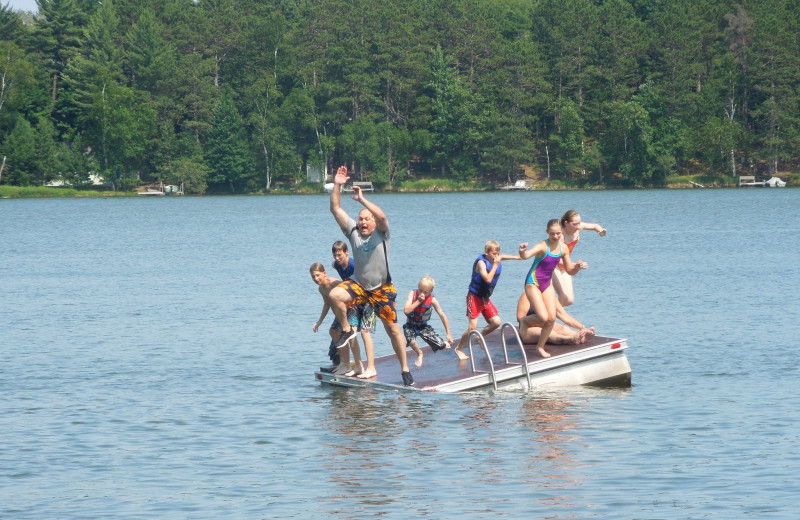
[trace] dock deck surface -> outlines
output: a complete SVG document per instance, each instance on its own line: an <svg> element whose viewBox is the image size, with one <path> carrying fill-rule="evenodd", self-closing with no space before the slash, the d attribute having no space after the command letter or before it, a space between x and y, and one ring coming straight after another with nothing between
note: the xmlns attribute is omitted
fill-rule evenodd
<svg viewBox="0 0 800 520"><path fill-rule="evenodd" d="M415 367L416 353L407 349L408 364L415 381L414 387L403 387L399 362L394 354L379 357L374 360L378 376L364 379L334 375L324 369L316 372L317 379L323 383L343 386L400 388L405 390L450 392L492 385L490 364L482 347L478 341L473 341L474 373L471 360L459 360L451 349L443 350L435 353L422 341L418 341L423 352L423 367ZM612 374L617 381L613 385L630 386L630 368L625 357L626 340L596 336L581 345L559 345L547 344L546 349L552 356L544 359L539 355L535 344L524 344L528 365L528 371L534 376L538 373L544 374L555 371L566 372L573 366L597 363L600 358L619 357L624 358L624 366L615 368L618 373L621 369L622 374ZM496 330L488 335L485 339L491 357L498 383L517 380L525 384L526 376L522 368L523 358L514 334L506 331L506 340L509 362L505 361L500 331ZM469 349L465 348L465 353L469 354Z"/></svg>

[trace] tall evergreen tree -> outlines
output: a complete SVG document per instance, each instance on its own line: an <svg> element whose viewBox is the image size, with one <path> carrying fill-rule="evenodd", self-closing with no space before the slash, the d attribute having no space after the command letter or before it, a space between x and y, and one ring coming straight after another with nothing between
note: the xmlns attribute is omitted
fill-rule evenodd
<svg viewBox="0 0 800 520"><path fill-rule="evenodd" d="M62 74L63 80L62 95L57 103L58 111L61 115L60 123L71 130L65 132L74 133L73 129L81 123L92 125L96 123L87 118L98 97L105 86L111 83L124 84L122 68L123 57L120 45L116 39L119 32L119 24L113 0L106 0L98 11L91 17L83 35L84 44L80 52L69 60Z"/></svg>
<svg viewBox="0 0 800 520"><path fill-rule="evenodd" d="M11 9L10 5L7 1L5 4L0 3L0 41L19 42L23 30L20 15Z"/></svg>
<svg viewBox="0 0 800 520"><path fill-rule="evenodd" d="M35 26L33 33L33 44L51 78L51 107L54 107L57 99L60 77L69 60L78 54L83 43L83 28L88 18L87 13L81 9L75 0L37 0L38 9L40 17Z"/></svg>
<svg viewBox="0 0 800 520"><path fill-rule="evenodd" d="M209 183L217 188L227 187L231 192L242 191L252 188L253 179L251 161L242 119L227 88L224 88L214 110L206 145L206 160L210 172Z"/></svg>
<svg viewBox="0 0 800 520"><path fill-rule="evenodd" d="M0 157L7 156L6 171L3 175L2 183L11 185L26 186L41 184L41 177L38 172L37 163L38 152L36 146L36 136L34 130L28 121L22 117L18 117L14 128L0 149Z"/></svg>
<svg viewBox="0 0 800 520"><path fill-rule="evenodd" d="M584 142L584 125L576 103L569 99L561 98L555 102L554 111L555 115L554 122L555 126L550 135L550 140L553 145L553 156L557 158L556 164L562 170L562 174L566 177L572 177L575 173L584 169L582 153Z"/></svg>
<svg viewBox="0 0 800 520"><path fill-rule="evenodd" d="M174 72L174 48L164 40L164 28L151 9L144 9L136 22L128 32L126 37L127 49L127 61L130 82L138 88L154 94L161 93L164 78Z"/></svg>
<svg viewBox="0 0 800 520"><path fill-rule="evenodd" d="M461 178L468 178L476 173L475 165L470 147L470 133L475 127L476 106L468 89L460 83L454 71L448 63L441 47L436 47L432 57L432 71L430 87L433 104L433 117L431 123L431 130L433 149L432 161L440 166L442 176L448 177L455 175Z"/></svg>
<svg viewBox="0 0 800 520"><path fill-rule="evenodd" d="M792 0L783 0L766 6L761 6L755 29L756 33L752 56L754 78L754 104L752 112L762 145L760 155L767 163L767 176L777 175L780 163L796 156L800 141L800 100L797 87L797 72L800 68L800 61L797 31L800 15L797 11L798 3Z"/></svg>
<svg viewBox="0 0 800 520"><path fill-rule="evenodd" d="M536 33L547 45L554 88L557 97L567 96L577 103L579 107L583 107L587 89L594 88L591 80L595 72L597 60L597 36L599 32L599 17L597 8L594 3L587 0L543 0L536 4L535 18L533 22Z"/></svg>
<svg viewBox="0 0 800 520"><path fill-rule="evenodd" d="M37 153L35 164L37 174L41 176L41 183L45 184L53 180L58 178L62 168L58 151L59 145L57 141L55 129L50 119L44 116L39 116L35 130L35 142Z"/></svg>
<svg viewBox="0 0 800 520"><path fill-rule="evenodd" d="M615 172L620 172L624 181L632 185L641 186L650 185L653 180L652 175L654 167L652 148L652 130L647 112L638 102L633 100L612 102L609 107L608 113L607 130L603 138L604 155L608 158L610 169Z"/></svg>
<svg viewBox="0 0 800 520"><path fill-rule="evenodd" d="M35 81L35 71L33 65L29 62L22 49L12 42L6 41L0 41L0 128L4 127L3 122L4 110L15 109L25 105L25 97Z"/></svg>

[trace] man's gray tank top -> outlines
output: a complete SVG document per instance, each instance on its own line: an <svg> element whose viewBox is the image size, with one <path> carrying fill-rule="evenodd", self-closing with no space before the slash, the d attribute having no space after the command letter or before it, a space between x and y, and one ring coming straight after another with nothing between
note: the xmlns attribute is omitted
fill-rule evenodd
<svg viewBox="0 0 800 520"><path fill-rule="evenodd" d="M371 291L377 289L383 284L391 282L388 259L390 240L389 230L383 233L376 229L366 239L357 231L355 219L349 218L347 228L343 231L350 243L355 266L353 279L366 290Z"/></svg>

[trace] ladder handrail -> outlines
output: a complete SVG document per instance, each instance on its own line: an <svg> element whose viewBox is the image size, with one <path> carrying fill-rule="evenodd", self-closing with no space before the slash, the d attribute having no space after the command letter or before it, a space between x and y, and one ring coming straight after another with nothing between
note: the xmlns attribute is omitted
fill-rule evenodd
<svg viewBox="0 0 800 520"><path fill-rule="evenodd" d="M526 352L522 341L518 331L517 327L510 322L506 322L501 325L500 333L505 356L506 364L509 364L506 343L506 338L504 333L506 328L510 328L514 331L515 337L520 348L523 360L522 368L526 376L528 385L528 390L532 390L532 384L530 374L528 368L528 364Z"/></svg>
<svg viewBox="0 0 800 520"><path fill-rule="evenodd" d="M476 371L472 346L474 337L477 337L482 345L488 359L490 368L490 372L494 389L497 390L497 384L494 366L486 343L484 338L480 332L476 330L472 330L469 335L468 348L469 348L472 371L474 374Z"/></svg>

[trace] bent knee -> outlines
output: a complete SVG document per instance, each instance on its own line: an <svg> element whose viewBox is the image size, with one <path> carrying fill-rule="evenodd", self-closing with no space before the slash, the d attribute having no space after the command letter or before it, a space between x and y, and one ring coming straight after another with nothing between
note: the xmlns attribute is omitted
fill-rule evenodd
<svg viewBox="0 0 800 520"><path fill-rule="evenodd" d="M330 291L329 296L330 299L338 302L345 303L349 302L353 299L352 295L345 289L341 287L335 287Z"/></svg>

